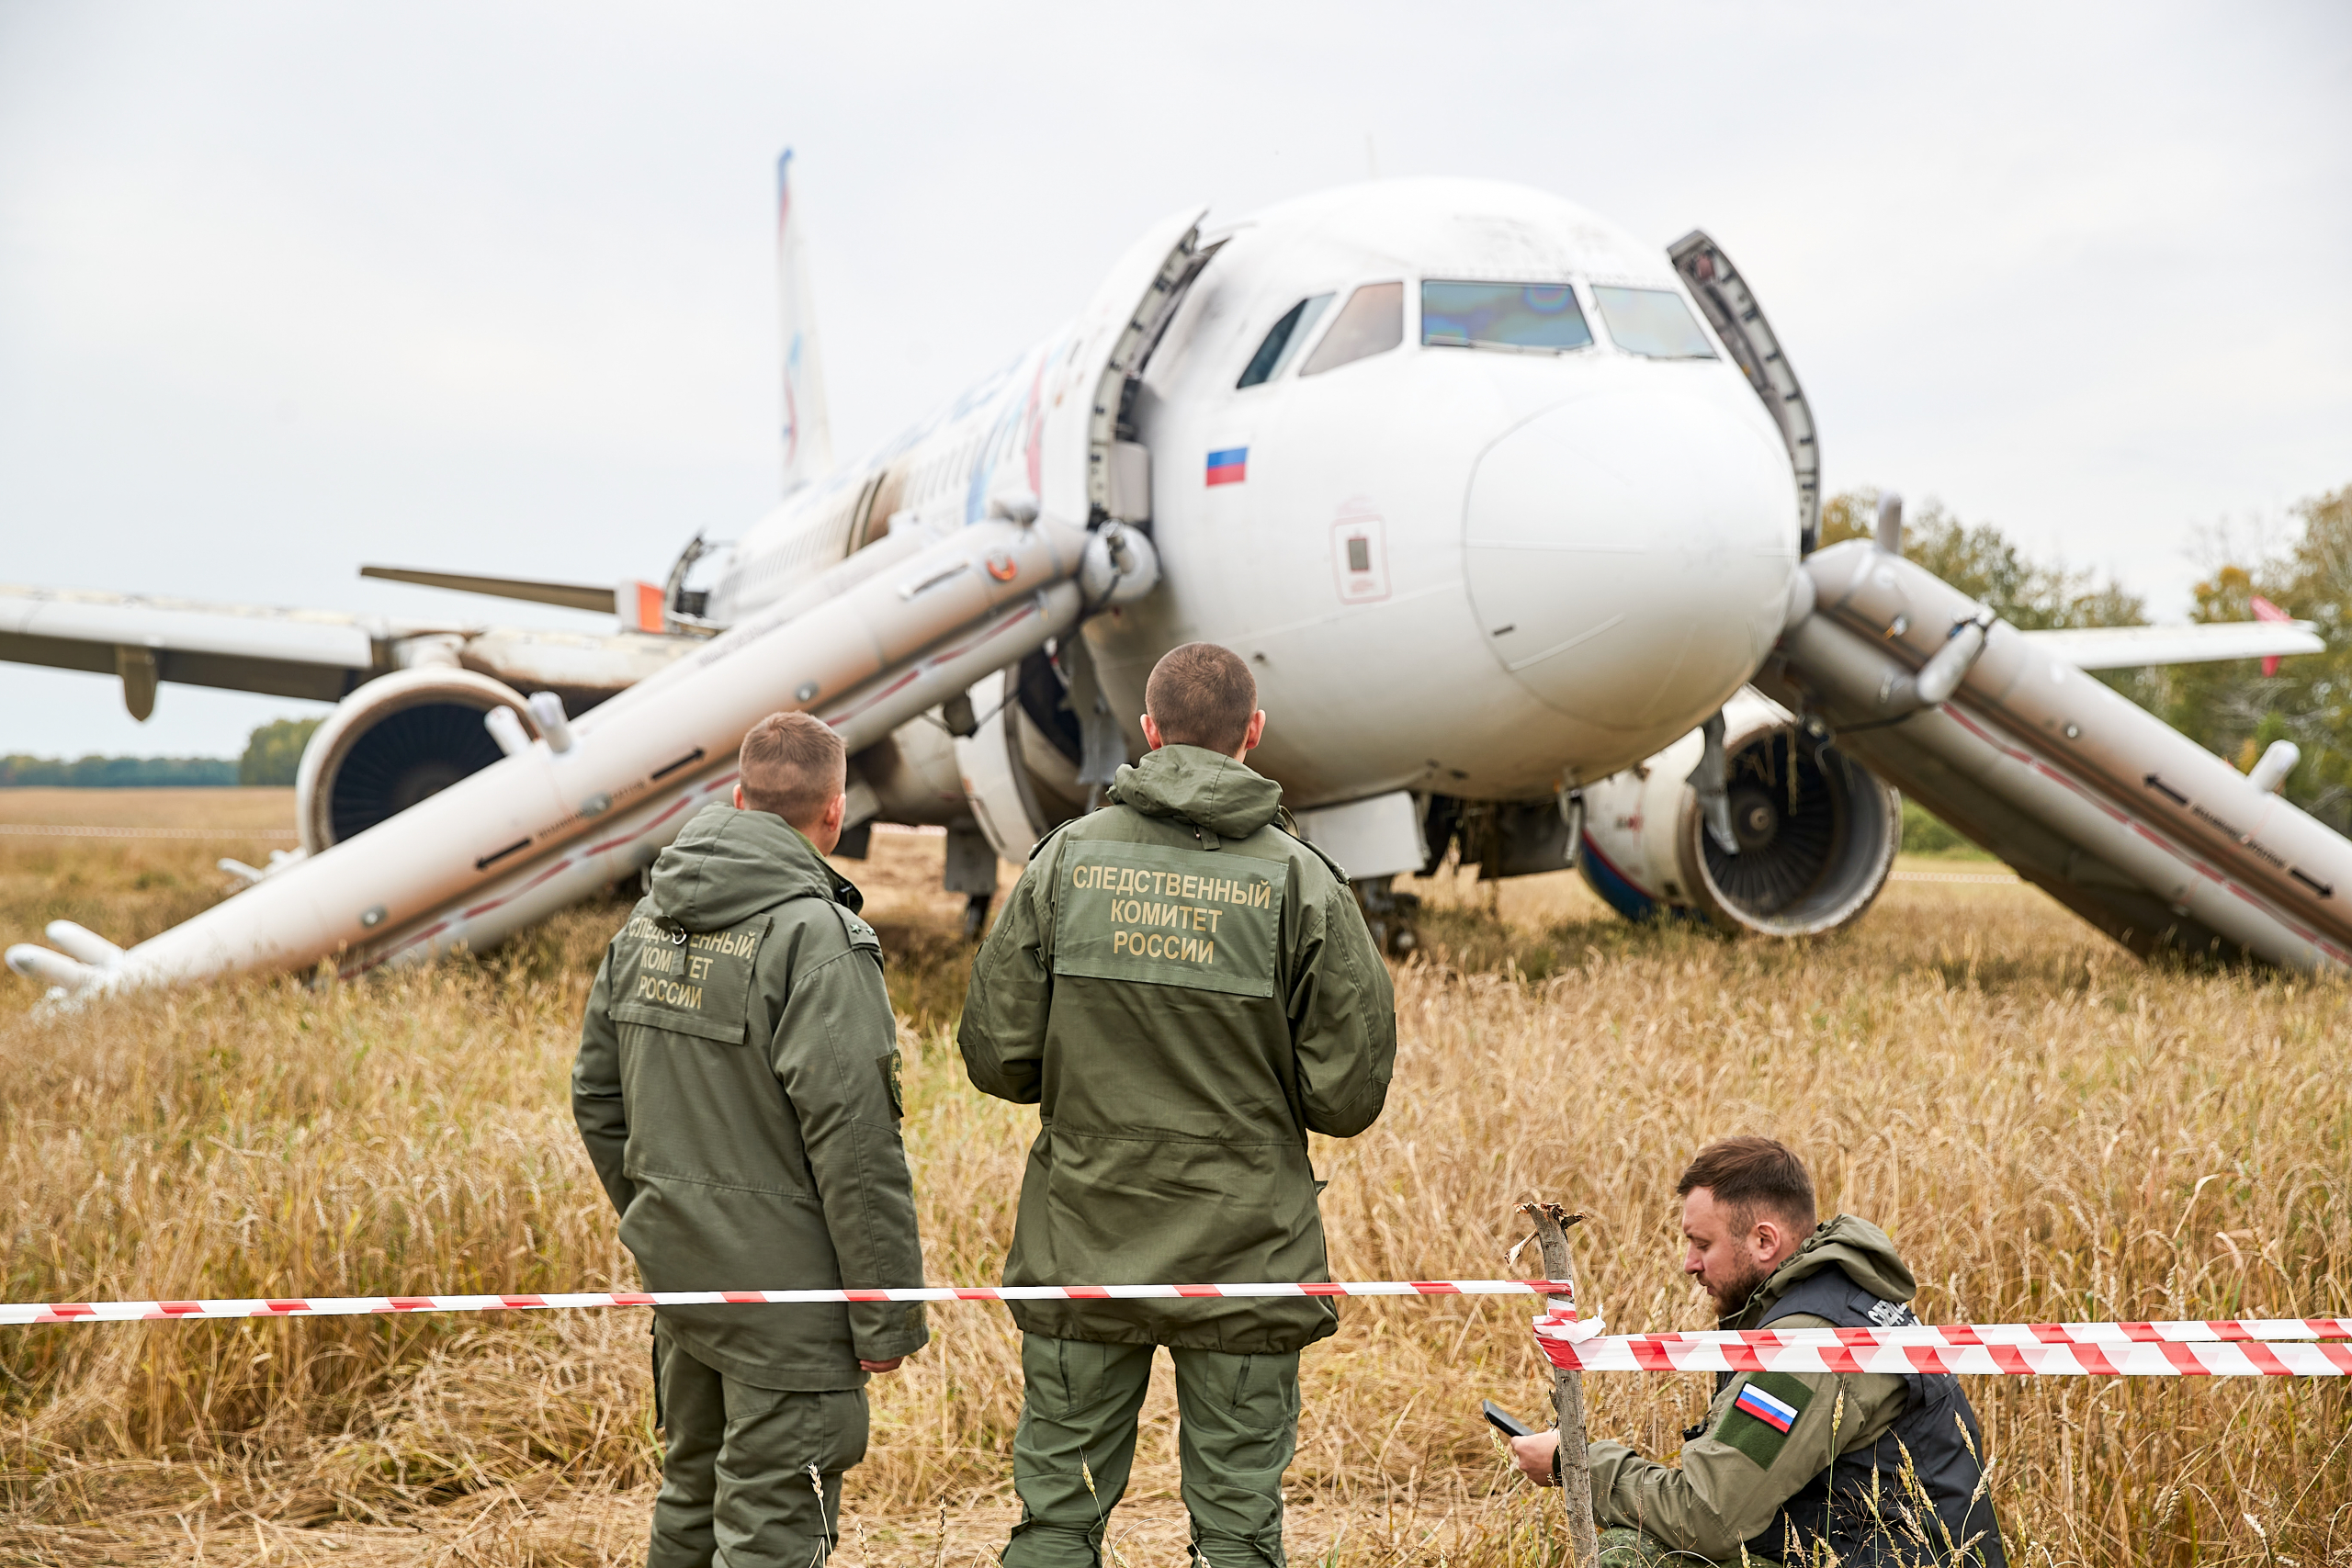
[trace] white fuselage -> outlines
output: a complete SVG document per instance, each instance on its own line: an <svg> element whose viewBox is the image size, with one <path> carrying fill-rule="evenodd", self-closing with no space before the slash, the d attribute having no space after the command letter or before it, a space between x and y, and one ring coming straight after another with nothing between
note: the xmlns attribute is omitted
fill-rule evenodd
<svg viewBox="0 0 2352 1568"><path fill-rule="evenodd" d="M1484 799L1532 798L1627 767L1685 734L1755 672L1781 628L1799 551L1797 494L1782 440L1746 380L1708 338L1706 357L1650 356L1621 347L1597 288L1683 292L1666 257L1571 203L1521 187L1477 181L1395 181L1351 187L1282 206L1231 228L1159 342L1128 420L1132 441L1149 450L1149 524L1163 571L1157 592L1086 623L1098 670L1136 751L1146 674L1168 647L1200 638L1229 646L1250 660L1271 723L1255 762L1302 808L1407 788ZM713 620L740 621L904 519L980 521L992 496L1037 489L1038 430L1066 333L1054 336L903 437L793 495L740 540L710 599ZM1561 350L1426 342L1424 283L1511 284L1572 295L1592 342ZM1360 288L1396 284L1402 341L1325 369L1316 356ZM1237 387L1273 326L1299 302L1330 296L1264 380Z"/></svg>

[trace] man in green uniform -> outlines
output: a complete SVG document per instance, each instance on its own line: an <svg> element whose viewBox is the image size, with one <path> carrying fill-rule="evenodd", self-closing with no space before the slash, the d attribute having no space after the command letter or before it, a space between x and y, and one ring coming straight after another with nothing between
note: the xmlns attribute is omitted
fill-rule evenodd
<svg viewBox="0 0 2352 1568"><path fill-rule="evenodd" d="M1702 1560L1813 1562L1826 1546L1846 1568L2005 1568L2005 1550L1984 1481L1982 1436L1973 1412L1953 1375L1768 1371L1722 1375L1705 1419L1685 1432L1679 1469L1651 1462L1615 1441L1589 1444L1596 1521L1601 1528L1601 1568L1643 1568ZM1849 1214L1816 1226L1814 1186L1799 1156L1769 1137L1723 1139L1700 1152L1680 1179L1687 1270L1715 1300L1722 1329L1911 1325L1915 1279L1882 1230ZM1557 1432L1512 1439L1518 1466L1541 1484L1557 1484Z"/></svg>
<svg viewBox="0 0 2352 1568"><path fill-rule="evenodd" d="M976 963L958 1041L972 1080L984 1092L1041 1108L1004 1278L1008 1284L1201 1283L1329 1279L1307 1133L1354 1136L1382 1111L1394 1060L1393 991L1343 873L1281 826L1280 788L1242 763L1265 728L1250 671L1230 650L1196 642L1165 655L1147 683L1148 756L1118 773L1107 807L1062 828L1039 845ZM1283 1563L1281 1479L1295 1450L1298 1352L1337 1326L1329 1297L1170 1303L1032 1302L1012 1307L1023 1334L1024 1404L1014 1443L1014 1480L1024 1511L1001 1560L1006 1568L1091 1568L1130 1471L1155 1346L1170 1348L1181 1417L1181 1458L1193 1560L1221 1568Z"/></svg>
<svg viewBox="0 0 2352 1568"><path fill-rule="evenodd" d="M781 713L761 722L743 741L734 807L707 807L656 861L650 890L610 944L589 1000L572 1085L575 1119L648 1291L916 1286L923 1272L910 1175L900 1140L896 1029L875 932L857 915L861 896L823 860L842 829L845 761L840 738L810 716ZM826 1559L836 1534L842 1473L866 1450L866 1376L891 1371L929 1337L919 1304L658 1307L653 1348L659 1417L666 1431L664 1474L654 1512L649 1567L807 1568Z"/></svg>

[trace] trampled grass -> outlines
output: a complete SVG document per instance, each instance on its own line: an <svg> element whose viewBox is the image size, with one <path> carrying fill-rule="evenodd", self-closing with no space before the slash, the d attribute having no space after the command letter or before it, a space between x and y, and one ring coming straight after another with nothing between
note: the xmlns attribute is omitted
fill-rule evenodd
<svg viewBox="0 0 2352 1568"><path fill-rule="evenodd" d="M1486 888L1438 884L1422 954L1398 971L1401 1062L1386 1116L1360 1140L1317 1142L1338 1278L1501 1273L1517 1200L1540 1191L1592 1215L1575 1235L1587 1291L1617 1327L1702 1326L1706 1314L1678 1276L1671 1184L1691 1148L1727 1131L1770 1131L1810 1155L1826 1203L1885 1224L1923 1280L1922 1315L1942 1321L2352 1313L2352 1104L2342 987L2142 966L2025 887L1897 883L1853 931L1811 945L1767 945L1621 926L1564 877ZM342 987L249 980L110 1002L43 1021L24 982L0 990L0 1175L8 1300L594 1288L632 1280L569 1119L565 1083L589 973L621 905L580 908L494 955ZM639 1560L655 1460L641 1314L558 1314L0 1329L0 1558L28 1562L606 1563ZM1969 1389L1986 1424L2013 1557L2029 1562L2352 1564L2352 1401L2342 1383L1979 1379ZM1547 1385L1524 1328L1529 1300L1351 1303L1339 1336L1310 1351L1291 1536L1297 1562L1529 1565L1560 1560L1555 1502L1516 1483L1475 1413L1482 1395L1536 1416ZM938 840L877 834L876 860L846 868L871 889L907 1022L909 1126L933 1280L989 1281L1001 1260L1033 1114L974 1094L951 1045L964 959L935 879ZM876 1447L850 1481L844 1562L987 1562L1012 1517L1005 1450L1019 1402L1014 1338L998 1307L935 1308L933 1345L876 1387ZM145 934L219 895L224 843L0 838L0 942L63 914L118 938ZM1161 1378L1114 1546L1128 1563L1181 1559L1172 1404ZM1703 1376L1590 1376L1595 1430L1668 1456L1707 1393ZM186 823L206 807L182 795L146 819Z"/></svg>

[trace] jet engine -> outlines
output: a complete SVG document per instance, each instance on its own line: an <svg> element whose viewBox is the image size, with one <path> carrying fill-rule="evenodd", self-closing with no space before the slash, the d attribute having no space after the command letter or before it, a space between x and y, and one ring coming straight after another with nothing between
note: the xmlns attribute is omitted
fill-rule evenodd
<svg viewBox="0 0 2352 1568"><path fill-rule="evenodd" d="M494 679L451 664L398 671L363 684L344 700L313 734L303 753L297 775L297 817L302 849L312 855L375 826L457 782L501 760L503 750L485 722L496 709L513 712L526 738L539 733L524 696Z"/></svg>
<svg viewBox="0 0 2352 1568"><path fill-rule="evenodd" d="M1054 653L1040 649L1017 664L982 681L968 693L976 712L965 715L969 732L957 736L956 751L971 812L998 856L1018 867L1039 840L1058 825L1087 810L1089 787L1080 782L1084 738L1066 671Z"/></svg>
<svg viewBox="0 0 2352 1568"><path fill-rule="evenodd" d="M1585 789L1580 869L1593 890L1626 918L1640 920L1668 915L1699 919L1728 931L1782 936L1817 935L1856 919L1876 897L1890 874L1902 834L1900 795L1828 743L1795 725L1787 711L1747 691L1724 708L1725 788L1734 853L1711 833L1695 774L1705 749L1698 731L1635 767Z"/></svg>

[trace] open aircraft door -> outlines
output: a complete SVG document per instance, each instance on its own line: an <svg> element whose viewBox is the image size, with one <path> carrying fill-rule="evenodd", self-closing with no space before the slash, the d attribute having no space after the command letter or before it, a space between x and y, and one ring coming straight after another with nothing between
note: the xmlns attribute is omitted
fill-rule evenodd
<svg viewBox="0 0 2352 1568"><path fill-rule="evenodd" d="M1163 220L1136 243L1109 271L1057 355L1040 368L1027 442L1038 515L1114 531L1148 521L1148 453L1125 436L1124 413L1130 392L1175 311L1216 249L1199 244L1199 225L1206 208L1194 208ZM958 763L973 814L1000 856L1017 864L1063 817L1049 803L1067 793L1064 781L1035 778L1030 758L1043 754L1035 724L1018 699L1018 676L1010 668L972 693L978 729L956 741ZM1110 586L1089 585L1087 610L1140 595L1150 584L1113 565L1106 573ZM1137 542L1114 539L1089 546L1103 563Z"/></svg>

